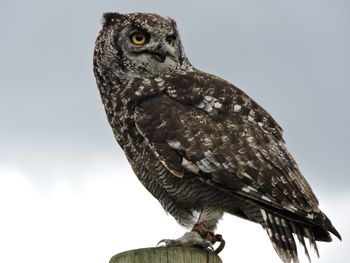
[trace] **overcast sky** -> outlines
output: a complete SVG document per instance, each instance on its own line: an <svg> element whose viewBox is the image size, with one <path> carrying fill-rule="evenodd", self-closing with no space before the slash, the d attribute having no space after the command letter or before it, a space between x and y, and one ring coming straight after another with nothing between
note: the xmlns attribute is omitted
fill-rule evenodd
<svg viewBox="0 0 350 263"><path fill-rule="evenodd" d="M292 0L176 1L69 0L51 1L46 0L10 1L0 0L0 214L0 262L12 263L23 261L40 263L77 262L91 263L106 262L115 254L128 249L153 246L162 238L176 238L185 231L170 217L165 214L159 204L142 186L133 174L108 125L92 71L92 55L95 39L101 27L101 15L107 11L132 12L152 12L172 17L177 21L187 55L195 67L224 78L238 86L270 112L285 130L284 136L288 147L320 200L321 206L343 236L344 241L320 245L321 258L318 262L347 263L350 233L349 221L350 211L350 176L347 168L350 163L350 111L348 101L350 97L350 2L346 0ZM227 246L221 255L223 262L279 262L265 232L257 225L227 215L217 229L226 239Z"/></svg>

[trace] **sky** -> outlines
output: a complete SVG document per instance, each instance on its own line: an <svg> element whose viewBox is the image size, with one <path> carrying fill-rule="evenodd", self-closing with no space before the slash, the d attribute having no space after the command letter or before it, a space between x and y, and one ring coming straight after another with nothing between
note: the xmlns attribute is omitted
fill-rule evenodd
<svg viewBox="0 0 350 263"><path fill-rule="evenodd" d="M14 263L23 261L40 263L77 262L108 262L113 255L126 250L154 246L162 238L177 238L186 231L166 214L158 203L138 181L113 136L107 121L92 71L92 56L95 39L101 27L102 14L109 11L128 12L152 12L174 18L177 22L186 52L192 64L200 69L217 75L235 84L271 113L283 128L287 145L319 199L321 209L328 215L343 237L343 242L319 243L321 258L313 262L347 263L347 251L350 247L349 205L350 201L350 178L347 166L350 162L350 110L347 102L350 96L350 2L346 0L298 0L170 1L166 0L94 1L0 0L0 249L0 262ZM257 225L226 214L217 231L226 239L226 247L220 255L224 262L280 262L265 232Z"/></svg>

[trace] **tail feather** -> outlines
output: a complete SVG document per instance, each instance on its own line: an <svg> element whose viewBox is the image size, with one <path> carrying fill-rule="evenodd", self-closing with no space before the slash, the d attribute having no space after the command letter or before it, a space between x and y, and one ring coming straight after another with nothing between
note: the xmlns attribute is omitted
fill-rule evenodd
<svg viewBox="0 0 350 263"><path fill-rule="evenodd" d="M283 225L280 218L270 213L267 213L266 225L266 229L268 233L270 239L275 250L284 263L299 263L295 241L291 233L287 227Z"/></svg>
<svg viewBox="0 0 350 263"><path fill-rule="evenodd" d="M310 229L298 223L293 222L285 219L284 218L269 212L261 208L261 213L263 217L264 221L263 227L264 227L268 234L272 244L275 250L284 263L299 263L298 253L295 238L297 238L304 249L305 254L311 263L310 255L308 249L306 245L305 238L308 238L310 242L310 247L314 249L319 258L319 254L315 236L311 228Z"/></svg>
<svg viewBox="0 0 350 263"><path fill-rule="evenodd" d="M296 235L298 239L300 244L303 246L305 255L308 257L309 262L311 262L311 259L307 248L305 242L304 237L301 232L300 229L295 226L293 222L290 222L290 224L292 228L293 233L295 233L295 235Z"/></svg>
<svg viewBox="0 0 350 263"><path fill-rule="evenodd" d="M319 252L316 241L314 234L309 229L305 228L304 229L304 236L306 236L309 240L310 243L310 247L314 249L318 257L319 257Z"/></svg>

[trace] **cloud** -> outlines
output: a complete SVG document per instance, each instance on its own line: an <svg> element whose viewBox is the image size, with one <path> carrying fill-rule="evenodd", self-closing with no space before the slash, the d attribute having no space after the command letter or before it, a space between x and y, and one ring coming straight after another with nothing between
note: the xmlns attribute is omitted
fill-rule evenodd
<svg viewBox="0 0 350 263"><path fill-rule="evenodd" d="M0 262L33 262L40 263L83 262L87 263L106 262L116 253L131 249L154 246L162 238L176 238L182 235L185 230L176 223L171 217L167 216L156 200L144 189L127 165L115 166L106 166L104 162L97 161L86 167L85 171L89 171L94 175L89 175L78 185L63 181L57 184L47 192L42 192L26 177L26 173L13 167L0 166L0 206L1 210L0 227L0 246L2 251L0 255ZM224 262L258 262L263 258L263 262L280 263L271 245L267 236L260 226L231 216L227 214L220 223L217 231L225 236L226 248L220 255ZM343 211L350 199L350 194L329 198L324 204L324 209L329 212L330 217L336 219L336 225L343 235L344 240L349 239L349 227ZM345 243L336 242L329 244L320 244L321 258L319 262L330 262L345 263L346 254Z"/></svg>

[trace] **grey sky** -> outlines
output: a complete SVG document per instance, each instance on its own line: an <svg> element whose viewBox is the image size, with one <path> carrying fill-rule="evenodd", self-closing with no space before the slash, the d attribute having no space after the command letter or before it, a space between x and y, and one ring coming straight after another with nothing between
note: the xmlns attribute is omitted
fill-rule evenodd
<svg viewBox="0 0 350 263"><path fill-rule="evenodd" d="M193 1L108 1L104 0L88 1L49 1L45 0L11 1L0 0L0 165L18 167L40 191L48 191L57 183L63 181L76 185L85 181L87 176L99 176L99 172L84 174L86 164L97 158L107 163L126 163L126 159L114 140L106 119L92 72L92 55L95 39L99 30L102 13L108 11L132 12L137 11L153 12L172 17L177 21L187 55L196 67L229 80L243 90L271 113L284 129L286 143L316 193L324 199L330 193L336 195L346 194L350 185L348 166L350 162L350 110L349 106L350 90L350 2L346 0L303 0L283 1L279 0Z"/></svg>

